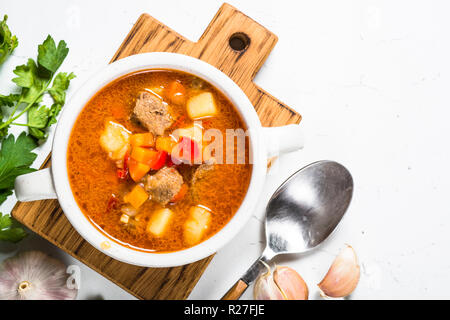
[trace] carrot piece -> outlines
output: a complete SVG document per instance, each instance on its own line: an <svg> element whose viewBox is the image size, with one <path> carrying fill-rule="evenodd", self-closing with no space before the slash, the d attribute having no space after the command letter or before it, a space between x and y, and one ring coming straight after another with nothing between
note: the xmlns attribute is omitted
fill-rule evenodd
<svg viewBox="0 0 450 320"><path fill-rule="evenodd" d="M156 157L158 153L158 152L153 150L141 147L134 147L131 152L131 158L139 162L149 165L153 162Z"/></svg>
<svg viewBox="0 0 450 320"><path fill-rule="evenodd" d="M186 194L188 190L188 187L186 183L182 184L180 191L172 198L170 202L175 203L173 202L177 202L183 199Z"/></svg>
<svg viewBox="0 0 450 320"><path fill-rule="evenodd" d="M155 140L153 134L149 132L145 133L133 134L130 138L130 144L134 147L153 147L155 143Z"/></svg>
<svg viewBox="0 0 450 320"><path fill-rule="evenodd" d="M178 81L174 81L170 83L170 84L167 91L166 97L170 102L174 104L181 105L185 104L186 100L186 90L184 86Z"/></svg>
<svg viewBox="0 0 450 320"><path fill-rule="evenodd" d="M137 209L149 198L148 195L144 189L144 188L139 185L136 185L129 193L124 196L124 202L131 204L135 209Z"/></svg>
<svg viewBox="0 0 450 320"><path fill-rule="evenodd" d="M171 137L167 137L159 136L156 140L156 149L159 151L165 151L169 153L173 150L172 149L176 143Z"/></svg>
<svg viewBox="0 0 450 320"><path fill-rule="evenodd" d="M129 166L129 171L130 177L134 180L132 181L138 182L144 177L146 173L150 171L150 166L146 164L137 161L133 159L130 159L128 164Z"/></svg>

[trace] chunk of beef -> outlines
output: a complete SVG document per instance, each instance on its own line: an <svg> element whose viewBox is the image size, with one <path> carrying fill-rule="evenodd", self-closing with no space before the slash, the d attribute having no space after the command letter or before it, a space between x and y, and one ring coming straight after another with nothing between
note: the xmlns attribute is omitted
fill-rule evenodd
<svg viewBox="0 0 450 320"><path fill-rule="evenodd" d="M204 178L214 167L217 163L217 161L214 157L210 157L212 158L206 159L204 163L197 167L192 176L191 183L193 185L199 180Z"/></svg>
<svg viewBox="0 0 450 320"><path fill-rule="evenodd" d="M208 163L204 163L197 167L192 177L192 185L193 185L199 180L204 178L207 174L210 171L214 168L214 164Z"/></svg>
<svg viewBox="0 0 450 320"><path fill-rule="evenodd" d="M156 96L148 92L143 91L145 92L141 92L133 111L133 118L135 119L151 132L156 135L163 135L165 130L172 125L172 118L168 110L168 105Z"/></svg>
<svg viewBox="0 0 450 320"><path fill-rule="evenodd" d="M180 190L183 183L183 179L176 169L172 167L164 167L157 172L153 175L148 175L145 182L145 188L149 193L151 199L160 203L163 205L167 204Z"/></svg>

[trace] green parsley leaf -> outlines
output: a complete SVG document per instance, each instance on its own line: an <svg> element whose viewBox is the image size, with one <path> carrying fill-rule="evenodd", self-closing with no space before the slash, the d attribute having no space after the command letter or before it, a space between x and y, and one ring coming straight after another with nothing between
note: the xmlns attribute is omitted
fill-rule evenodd
<svg viewBox="0 0 450 320"><path fill-rule="evenodd" d="M14 105L19 99L20 95L18 94L11 94L7 96L3 95L0 94L0 106L6 106L10 107Z"/></svg>
<svg viewBox="0 0 450 320"><path fill-rule="evenodd" d="M69 51L67 47L66 42L62 40L58 43L58 47L56 47L55 42L49 34L46 40L42 44L38 46L38 63L43 67L54 74L63 62Z"/></svg>
<svg viewBox="0 0 450 320"><path fill-rule="evenodd" d="M23 131L15 141L13 134L11 134L3 140L0 151L0 192L11 190L14 188L14 182L17 176L35 171L36 170L30 167L36 158L37 154L30 152L37 147L37 145L33 138L28 135Z"/></svg>
<svg viewBox="0 0 450 320"><path fill-rule="evenodd" d="M41 140L47 138L48 134L45 129L48 126L50 114L50 110L45 106L35 105L28 110L28 121L27 125L29 126L29 131L30 135L31 135L37 139Z"/></svg>
<svg viewBox="0 0 450 320"><path fill-rule="evenodd" d="M18 76L11 81L15 82L19 87L22 87L22 97L21 102L33 104L31 103L41 102L43 94L50 79L43 78L38 71L38 67L33 59L29 59L26 65L17 66L13 72Z"/></svg>
<svg viewBox="0 0 450 320"><path fill-rule="evenodd" d="M28 110L28 126L31 127L41 129L46 127L48 122L50 111L46 106L43 106L35 105Z"/></svg>
<svg viewBox="0 0 450 320"><path fill-rule="evenodd" d="M0 140L4 138L4 137L8 135L8 133L10 125L5 125L0 128ZM2 121L0 121L0 126L4 124L4 122Z"/></svg>
<svg viewBox="0 0 450 320"><path fill-rule="evenodd" d="M27 233L21 228L17 226L17 222L14 221L10 216L6 215L5 215L0 212L0 240L5 241L16 243L23 239L23 238L27 236Z"/></svg>
<svg viewBox="0 0 450 320"><path fill-rule="evenodd" d="M66 96L65 92L68 88L70 84L70 80L71 80L76 77L73 73L68 74L64 72L61 72L56 75L51 88L48 91L54 100L56 104L64 105Z"/></svg>
<svg viewBox="0 0 450 320"><path fill-rule="evenodd" d="M37 66L32 58L28 59L27 64L17 66L13 72L18 76L12 80L14 82L19 86L23 88L30 88L34 85L36 76L37 76Z"/></svg>
<svg viewBox="0 0 450 320"><path fill-rule="evenodd" d="M0 204L2 204L7 198L8 197L13 194L12 190L2 190L0 193Z"/></svg>
<svg viewBox="0 0 450 320"><path fill-rule="evenodd" d="M51 106L50 113L50 118L48 124L48 126L52 126L51 125L56 123L57 122L56 118L60 112L62 108L62 105L57 103L55 103Z"/></svg>
<svg viewBox="0 0 450 320"><path fill-rule="evenodd" d="M6 14L3 19L4 20L0 22L0 64L3 64L8 57L18 45L18 41L16 37L12 35L10 30L6 23L8 18Z"/></svg>

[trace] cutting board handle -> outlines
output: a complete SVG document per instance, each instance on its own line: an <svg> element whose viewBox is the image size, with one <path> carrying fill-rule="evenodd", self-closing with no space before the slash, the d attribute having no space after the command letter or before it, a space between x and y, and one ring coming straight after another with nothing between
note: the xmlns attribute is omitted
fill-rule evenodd
<svg viewBox="0 0 450 320"><path fill-rule="evenodd" d="M223 4L195 46L192 55L213 65L231 77L234 81L240 85L246 83L252 80L272 50L278 40L277 36L261 25L229 4Z"/></svg>

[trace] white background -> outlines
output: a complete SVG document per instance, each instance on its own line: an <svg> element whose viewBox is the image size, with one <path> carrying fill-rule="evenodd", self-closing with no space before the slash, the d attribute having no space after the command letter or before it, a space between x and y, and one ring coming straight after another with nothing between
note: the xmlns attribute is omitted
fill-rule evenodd
<svg viewBox="0 0 450 320"><path fill-rule="evenodd" d="M450 2L433 0L426 1L400 0L372 1L366 0L234 1L230 3L278 35L279 42L255 79L256 83L304 115L302 123L307 134L307 144L305 150L281 157L277 173L269 175L259 206L243 232L217 254L190 296L195 299L215 299L220 297L259 255L264 245L262 221L267 200L279 184L292 173L306 164L322 159L335 160L345 165L353 174L355 185L354 197L350 208L336 233L322 246L308 255L276 258L277 263L295 268L309 284L311 298L318 298L316 286L326 272L335 255L345 243L351 244L358 253L362 268L361 282L351 299L449 298L446 285L450 280L450 260L448 252L450 219L448 202L450 178L448 167L450 156L447 139L450 135L449 121L450 57ZM146 12L193 41L197 40L221 5L221 1L204 0L176 1L105 1L48 1L0 0L0 14L9 14L9 26L18 37L20 43L14 54L0 70L0 93L7 93L15 87L10 84L14 67L37 55L37 46L49 33L57 40L64 39L70 48L70 53L60 70L76 72L69 95L97 70L108 62L140 14ZM38 248L81 268L81 288L78 299L128 299L133 297L96 273L33 234L17 246L1 244L0 260L20 250ZM50 140L40 148L36 167L41 163L51 146ZM1 209L8 213L13 203L11 198ZM250 299L253 293L249 289L243 297Z"/></svg>

